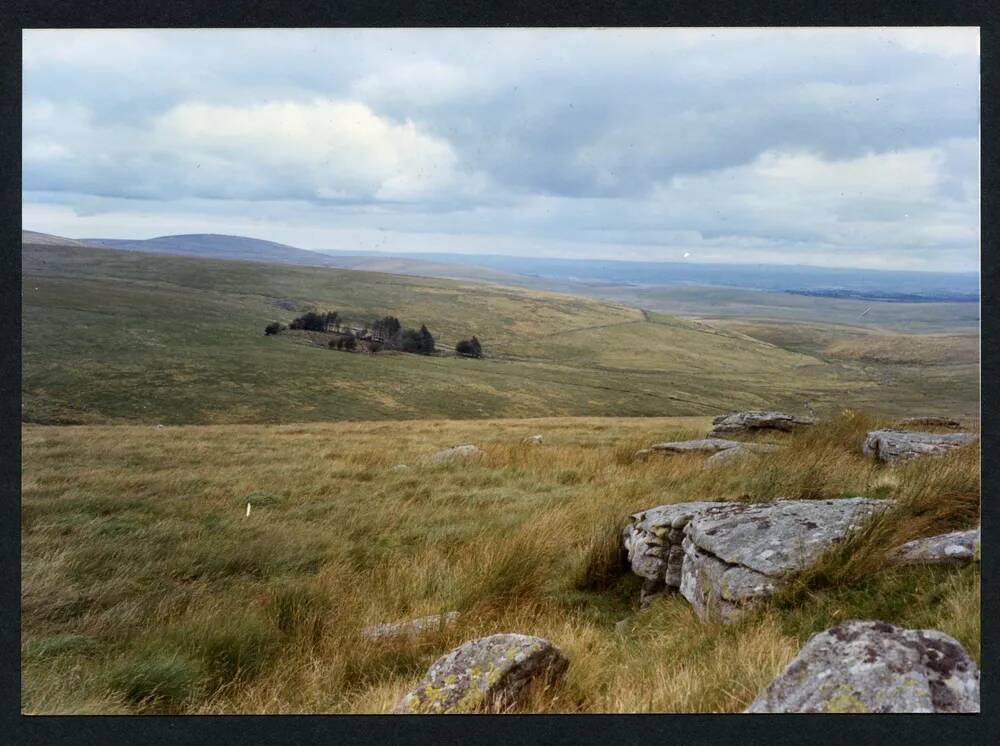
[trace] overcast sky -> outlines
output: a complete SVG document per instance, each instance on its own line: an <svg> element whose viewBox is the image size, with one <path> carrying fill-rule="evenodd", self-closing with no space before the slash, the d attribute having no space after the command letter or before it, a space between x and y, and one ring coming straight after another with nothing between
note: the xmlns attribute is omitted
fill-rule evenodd
<svg viewBox="0 0 1000 746"><path fill-rule="evenodd" d="M226 233L255 236L306 248L489 253L557 257L783 263L906 269L977 270L979 263L979 55L976 29L728 30L420 30L24 31L23 227L73 237L145 238L174 233Z"/></svg>

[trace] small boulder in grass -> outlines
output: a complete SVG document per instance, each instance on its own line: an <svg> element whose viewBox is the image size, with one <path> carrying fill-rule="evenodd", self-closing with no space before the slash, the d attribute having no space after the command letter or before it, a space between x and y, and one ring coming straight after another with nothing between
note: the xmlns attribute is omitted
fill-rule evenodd
<svg viewBox="0 0 1000 746"><path fill-rule="evenodd" d="M532 685L545 686L558 681L570 663L557 647L543 638L519 634L496 634L467 642L438 659L429 669L423 679L398 702L394 712L402 714L441 714L507 710L523 702Z"/></svg>
<svg viewBox="0 0 1000 746"><path fill-rule="evenodd" d="M981 529L977 528L965 531L958 531L910 541L902 545L890 556L890 560L896 564L908 565L925 564L960 564L970 562L978 558L978 551L981 541Z"/></svg>
<svg viewBox="0 0 1000 746"><path fill-rule="evenodd" d="M381 639L407 637L414 638L429 632L441 630L455 625L460 615L456 610L442 614L438 614L411 620L373 625L363 628L361 632L362 637L369 639Z"/></svg>
<svg viewBox="0 0 1000 746"><path fill-rule="evenodd" d="M543 434L536 434L526 438L526 442L530 444L539 445L543 443L544 439Z"/></svg>
<svg viewBox="0 0 1000 746"><path fill-rule="evenodd" d="M277 496L269 492L257 491L241 499L241 504L249 504L253 507L258 507L276 504L280 500Z"/></svg>
<svg viewBox="0 0 1000 746"><path fill-rule="evenodd" d="M442 450L428 456L427 460L434 463L450 461L457 459L467 458L484 455L485 453L482 449L475 445L471 444L465 444Z"/></svg>

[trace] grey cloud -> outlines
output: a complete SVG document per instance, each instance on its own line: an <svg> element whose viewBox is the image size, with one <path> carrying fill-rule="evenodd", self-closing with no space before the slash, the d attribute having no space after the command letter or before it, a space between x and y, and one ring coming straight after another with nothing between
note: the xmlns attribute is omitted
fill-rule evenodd
<svg viewBox="0 0 1000 746"><path fill-rule="evenodd" d="M280 224L302 215L321 228L335 219L365 231L383 227L400 235L432 235L522 237L547 245L579 240L581 253L605 246L730 242L733 254L763 242L779 255L873 241L903 262L927 245L963 245L967 264L974 261L978 239L978 55L955 50L952 38L923 33L900 37L848 32L574 31L342 31L237 31L80 33L26 34L25 104L53 103L53 117L25 121L25 190L29 199L52 202L55 192L121 209L121 198L166 203L195 200L206 219L232 219L234 206L253 203ZM269 155L266 139L246 139L242 150L165 134L161 123L170 110L193 104L250 108L272 101L310 107L316 101L363 102L391 134L388 143L340 155L323 137L337 130L312 117L318 156L292 144ZM875 196L813 189L815 178L834 179L840 170L791 174L802 181L802 191L762 172L759 159L773 153L807 153L833 165L891 152L909 154L900 167L930 170L936 183L918 198L908 193L905 175ZM393 177L392 162L413 149L426 151ZM279 122L272 136L276 145L287 137ZM394 154L379 167L382 146Z"/></svg>

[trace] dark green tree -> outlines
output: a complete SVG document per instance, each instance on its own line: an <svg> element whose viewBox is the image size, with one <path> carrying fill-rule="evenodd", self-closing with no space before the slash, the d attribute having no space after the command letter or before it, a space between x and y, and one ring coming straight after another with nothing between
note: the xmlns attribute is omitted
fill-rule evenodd
<svg viewBox="0 0 1000 746"><path fill-rule="evenodd" d="M483 356L481 344L476 336L472 336L471 340L463 340L457 343L455 348L457 353L462 356L480 358Z"/></svg>
<svg viewBox="0 0 1000 746"><path fill-rule="evenodd" d="M420 354L429 355L433 354L435 350L435 340L433 336L426 327L426 325L422 325L419 332L420 340Z"/></svg>

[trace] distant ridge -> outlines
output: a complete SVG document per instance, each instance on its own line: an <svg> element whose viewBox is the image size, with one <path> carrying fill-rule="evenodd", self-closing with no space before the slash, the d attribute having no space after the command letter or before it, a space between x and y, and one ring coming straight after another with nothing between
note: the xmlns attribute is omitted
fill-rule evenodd
<svg viewBox="0 0 1000 746"><path fill-rule="evenodd" d="M375 254L357 255L346 252L333 255L303 249L262 239L224 234L183 234L162 236L149 239L115 239L97 238L69 239L31 231L22 231L22 242L100 247L116 250L166 254L216 259L250 261L291 265L324 267L505 284L511 284L520 278L513 274L468 264L456 264Z"/></svg>
<svg viewBox="0 0 1000 746"><path fill-rule="evenodd" d="M76 240L23 230L24 242L94 246L119 250L345 269L529 287L588 295L623 302L622 293L630 290L643 295L656 288L737 288L843 300L870 300L896 302L975 302L979 300L979 274L975 272L955 273L818 267L801 265L728 264L544 258L482 254L410 253L394 255L368 251L307 250L257 238L217 234L187 234L162 236L145 240L88 238Z"/></svg>
<svg viewBox="0 0 1000 746"><path fill-rule="evenodd" d="M22 243L27 243L41 245L65 245L86 246L87 244L77 240L50 234L27 230L22 230Z"/></svg>

